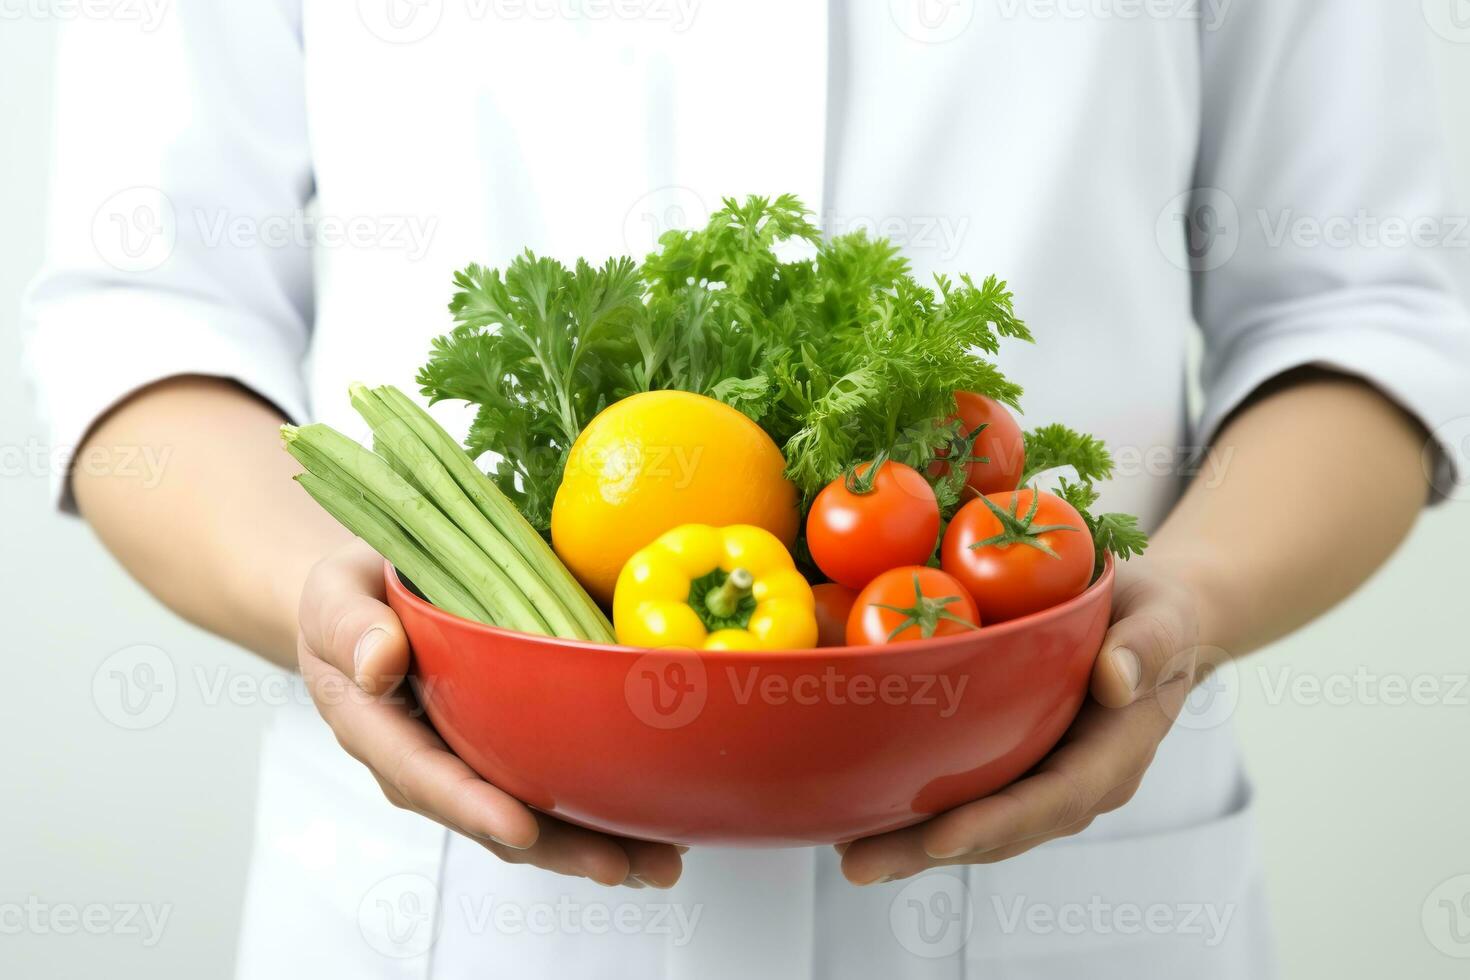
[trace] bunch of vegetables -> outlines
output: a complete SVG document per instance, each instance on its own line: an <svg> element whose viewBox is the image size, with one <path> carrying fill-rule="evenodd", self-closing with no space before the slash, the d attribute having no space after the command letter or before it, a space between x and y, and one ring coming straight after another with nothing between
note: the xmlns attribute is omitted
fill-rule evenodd
<svg viewBox="0 0 1470 980"><path fill-rule="evenodd" d="M353 388L353 402L375 432L373 453L318 425L287 430L288 447L309 471L299 479L326 508L390 559L428 599L452 612L515 629L586 639L610 639L601 608L611 608L618 640L632 645L788 649L822 643L892 642L975 628L1052 606L1085 590L1110 552L1126 559L1147 543L1131 516L1091 513L1112 460L1101 442L1056 424L1023 432L1011 414L1022 393L993 363L1002 339L1032 340L1002 281L936 278L933 288L919 284L891 243L859 233L824 240L796 198L730 200L701 230L668 232L641 265L628 258L570 266L526 252L501 271L472 265L455 277L454 330L437 340L417 380L429 400L467 400L477 411L463 450L397 390ZM1037 477L1065 469L1048 490ZM811 257L783 258L796 244Z"/></svg>
<svg viewBox="0 0 1470 980"><path fill-rule="evenodd" d="M598 641L612 641L613 633L605 615L560 562L545 541L444 430L421 408L392 386L373 389L353 385L351 402L373 429L375 453L323 424L282 428L286 448L307 470L295 478L334 517L390 560L435 604L456 615L527 632Z"/></svg>

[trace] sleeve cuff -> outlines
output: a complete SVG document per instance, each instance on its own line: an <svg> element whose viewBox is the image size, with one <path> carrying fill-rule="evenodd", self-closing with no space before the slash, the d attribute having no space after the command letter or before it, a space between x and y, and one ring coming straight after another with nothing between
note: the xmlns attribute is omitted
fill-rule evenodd
<svg viewBox="0 0 1470 980"><path fill-rule="evenodd" d="M1195 446L1208 446L1226 419L1261 386L1273 378L1297 368L1318 367L1357 377L1372 385L1421 422L1431 436L1424 457L1432 504L1457 494L1470 476L1469 440L1455 437L1470 428L1466 393L1470 391L1470 327L1458 307L1437 295L1426 309L1386 299L1356 303L1350 310L1334 303L1332 310L1296 310L1242 334L1229 349L1206 361L1204 407L1195 428Z"/></svg>
<svg viewBox="0 0 1470 980"><path fill-rule="evenodd" d="M196 297L170 295L162 301L156 292L112 286L52 304L40 299L31 311L33 332L27 352L31 376L47 381L38 385L40 413L48 429L56 465L51 469L51 497L60 511L77 512L70 482L78 448L99 419L131 395L156 382L187 374L232 379L275 405L292 421L304 421L310 413L300 366L305 354L299 326L284 329Z"/></svg>

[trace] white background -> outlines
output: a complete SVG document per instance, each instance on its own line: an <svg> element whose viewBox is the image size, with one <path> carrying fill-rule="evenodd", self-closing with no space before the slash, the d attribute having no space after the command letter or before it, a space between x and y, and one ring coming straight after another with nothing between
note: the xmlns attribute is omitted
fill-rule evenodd
<svg viewBox="0 0 1470 980"><path fill-rule="evenodd" d="M262 663L175 620L128 579L102 552L83 525L48 512L46 464L32 461L46 447L18 367L17 304L39 261L46 180L52 33L62 6L0 5L0 429L0 620L12 683L0 709L0 909L34 900L51 908L148 905L170 914L160 942L118 927L92 934L11 928L0 918L0 975L7 977L195 978L228 976L249 848L257 737L274 699L290 695ZM1240 665L1241 700L1235 714L1258 785L1269 875L1284 960L1283 976L1296 980L1465 977L1470 957L1470 877L1470 835L1465 834L1470 804L1470 693L1466 611L1470 604L1470 501L1450 502L1424 517L1408 545L1366 589L1322 622ZM1435 38L1446 126L1455 147L1462 215L1470 193L1470 45ZM142 644L171 709L155 726L134 732L118 726L113 671L130 668L128 648ZM1465 900L1458 945L1441 899Z"/></svg>

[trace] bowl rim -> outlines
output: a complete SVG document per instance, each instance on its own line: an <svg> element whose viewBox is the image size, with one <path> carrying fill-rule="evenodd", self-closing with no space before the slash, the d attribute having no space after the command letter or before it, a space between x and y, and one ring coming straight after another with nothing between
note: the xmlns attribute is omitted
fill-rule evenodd
<svg viewBox="0 0 1470 980"><path fill-rule="evenodd" d="M513 638L518 643L552 647L562 651L573 649L587 652L685 657L695 654L708 661L748 662L751 658L815 659L850 658L861 659L920 651L931 652L964 646L979 637L997 637L1026 630L1045 622L1063 617L1076 607L1093 600L1102 591L1111 589L1115 576L1115 558L1108 553L1101 575L1081 593L1060 604L990 626L982 626L978 631L947 635L903 643L779 650L709 650L678 647L651 648L564 638L522 632L467 619L446 611L421 598L404 585L391 562L384 560L385 586L394 597L440 625L493 637Z"/></svg>

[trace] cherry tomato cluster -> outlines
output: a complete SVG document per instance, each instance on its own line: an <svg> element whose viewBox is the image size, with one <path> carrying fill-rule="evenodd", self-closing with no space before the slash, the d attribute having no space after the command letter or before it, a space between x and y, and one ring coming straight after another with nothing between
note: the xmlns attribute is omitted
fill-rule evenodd
<svg viewBox="0 0 1470 980"><path fill-rule="evenodd" d="M815 497L806 522L806 538L813 561L831 581L815 588L821 646L880 644L949 635L1024 616L1066 601L1087 589L1094 567L1094 544L1084 518L1066 500L1049 492L1020 487L1026 467L1021 427L1004 407L983 396L963 391L955 397L969 455L962 459L943 451L926 475L893 460L863 463L827 486ZM965 501L941 530L943 516L930 480L946 477L952 464L966 466Z"/></svg>

